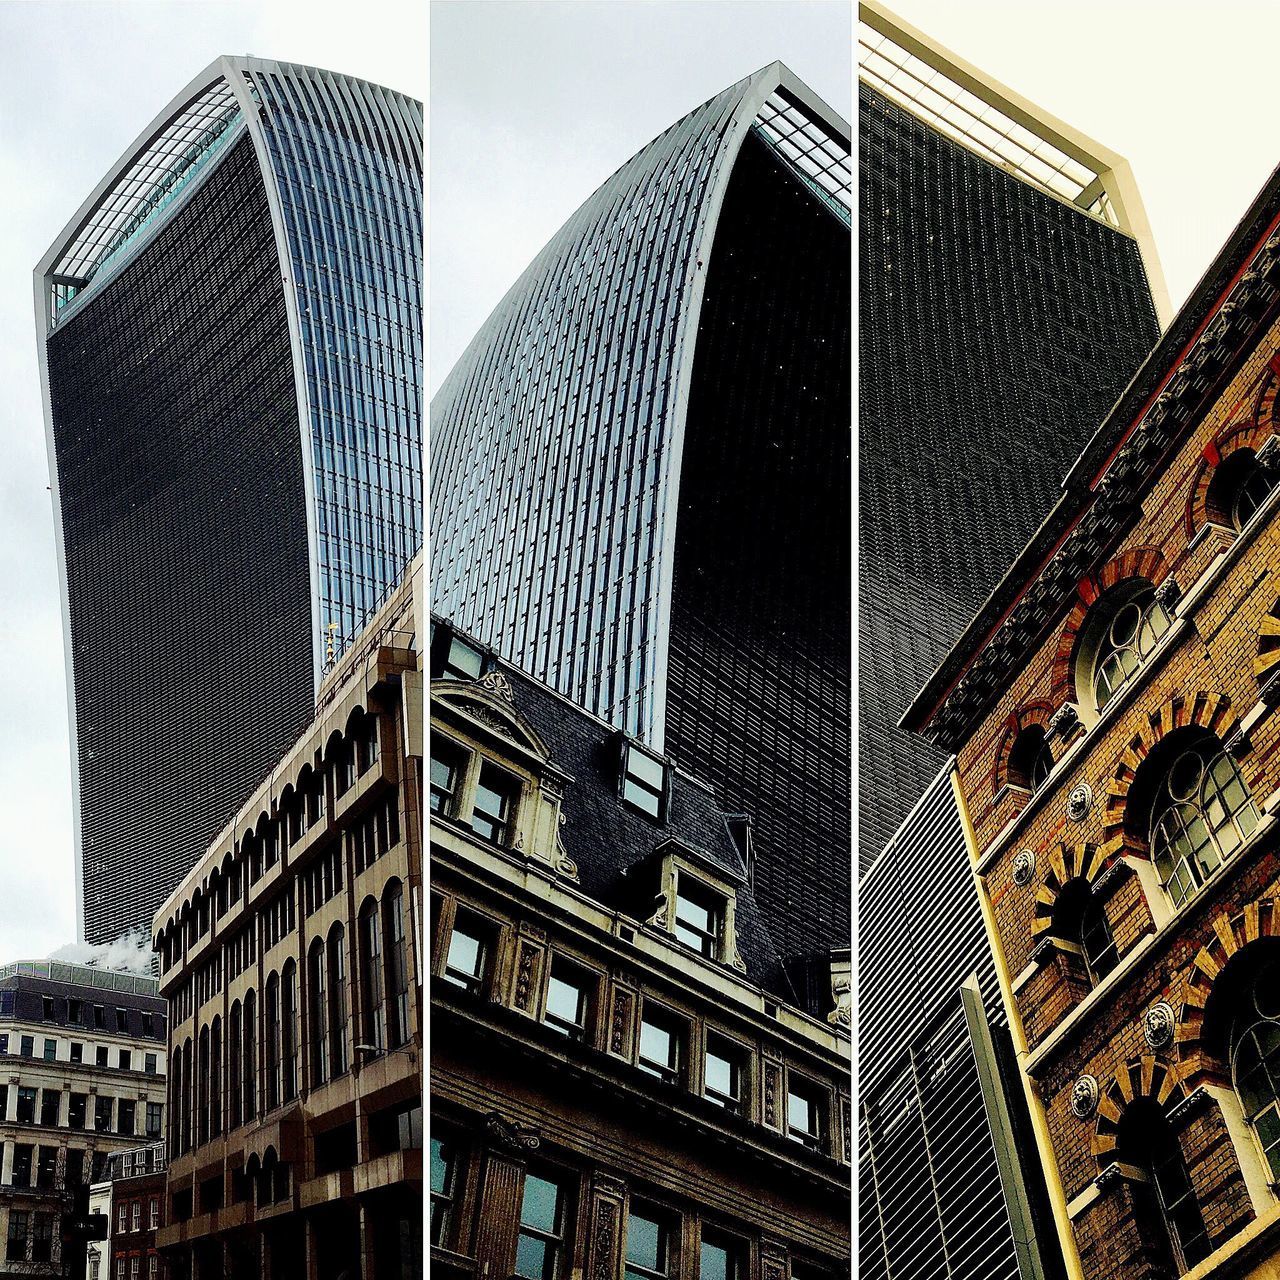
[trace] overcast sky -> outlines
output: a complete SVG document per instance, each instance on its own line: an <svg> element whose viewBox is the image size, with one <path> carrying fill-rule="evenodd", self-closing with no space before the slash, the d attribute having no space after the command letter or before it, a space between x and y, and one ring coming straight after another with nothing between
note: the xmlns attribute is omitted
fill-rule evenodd
<svg viewBox="0 0 1280 1280"><path fill-rule="evenodd" d="M426 99L427 45L425 5L378 2L226 4L151 1L43 3L38 0L0 0L0 432L0 857L0 961L42 957L75 936L69 763L63 652L42 412L38 387L31 275L34 266L104 172L174 94L220 53L238 53L306 63L361 76Z"/></svg>
<svg viewBox="0 0 1280 1280"><path fill-rule="evenodd" d="M430 388L433 393L497 302L555 231L611 173L679 118L726 87L775 60L781 60L848 121L852 107L852 9L842 0L817 4L802 0L678 0L674 2L538 3L533 0L437 0L431 8L430 170Z"/></svg>

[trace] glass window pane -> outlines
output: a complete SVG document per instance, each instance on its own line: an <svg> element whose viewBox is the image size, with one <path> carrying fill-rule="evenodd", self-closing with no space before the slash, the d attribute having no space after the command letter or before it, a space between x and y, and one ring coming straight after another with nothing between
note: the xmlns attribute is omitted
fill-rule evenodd
<svg viewBox="0 0 1280 1280"><path fill-rule="evenodd" d="M530 1280L554 1280L554 1263L555 1253L554 1246L550 1242L521 1233L518 1239L515 1273Z"/></svg>
<svg viewBox="0 0 1280 1280"><path fill-rule="evenodd" d="M481 945L479 940L455 929L451 939L448 957L448 968L478 977L480 967Z"/></svg>
<svg viewBox="0 0 1280 1280"><path fill-rule="evenodd" d="M629 778L624 783L624 798L630 803L655 817L660 815L660 800L658 796L644 789Z"/></svg>
<svg viewBox="0 0 1280 1280"><path fill-rule="evenodd" d="M578 1024L582 1022L583 1004L583 994L579 987L561 977L553 974L549 981L547 1000L547 1012L563 1021Z"/></svg>
<svg viewBox="0 0 1280 1280"><path fill-rule="evenodd" d="M723 1247L710 1241L704 1240L701 1246L699 1280L732 1280L728 1251Z"/></svg>
<svg viewBox="0 0 1280 1280"><path fill-rule="evenodd" d="M654 1219L633 1210L628 1219L626 1243L626 1260L630 1263L653 1270L661 1270L661 1256L664 1251L663 1231L661 1225Z"/></svg>
<svg viewBox="0 0 1280 1280"><path fill-rule="evenodd" d="M641 1056L650 1061L665 1065L672 1066L672 1035L667 1029L646 1021L642 1022L640 1044Z"/></svg>
<svg viewBox="0 0 1280 1280"><path fill-rule="evenodd" d="M664 785L664 766L634 748L628 748L627 774L646 783L654 790L661 791Z"/></svg>
<svg viewBox="0 0 1280 1280"><path fill-rule="evenodd" d="M521 1215L521 1225L535 1228L551 1233L558 1231L560 1189L556 1183L533 1174L526 1174Z"/></svg>

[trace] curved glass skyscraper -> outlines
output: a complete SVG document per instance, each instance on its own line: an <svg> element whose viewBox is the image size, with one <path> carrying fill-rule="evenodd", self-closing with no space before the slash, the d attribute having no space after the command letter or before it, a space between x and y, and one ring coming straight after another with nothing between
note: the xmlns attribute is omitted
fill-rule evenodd
<svg viewBox="0 0 1280 1280"><path fill-rule="evenodd" d="M36 269L36 310L62 584L76 790L78 895L81 933L92 942L141 926L311 714L320 676L398 580L421 543L422 223L422 109L416 101L372 84L320 70L247 58L221 58L188 85L140 135L77 212Z"/></svg>
<svg viewBox="0 0 1280 1280"><path fill-rule="evenodd" d="M757 860L756 889L781 953L797 957L849 942L846 883L849 873L849 345L851 168L847 125L781 64L773 64L698 107L625 164L582 205L518 280L470 345L432 404L432 607L562 693L713 783L723 803L752 815Z"/></svg>

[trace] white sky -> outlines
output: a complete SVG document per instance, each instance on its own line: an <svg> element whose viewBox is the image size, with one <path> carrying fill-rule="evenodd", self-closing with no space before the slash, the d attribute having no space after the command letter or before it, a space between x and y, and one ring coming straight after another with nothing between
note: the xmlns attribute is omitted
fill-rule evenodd
<svg viewBox="0 0 1280 1280"><path fill-rule="evenodd" d="M150 0L43 3L38 0L0 0L0 654L0 961L42 957L75 936L70 781L63 652L46 455L38 385L31 275L34 266L112 162L186 82L221 53L249 54L316 65L374 80L426 100L426 5L364 0L358 5L331 2L222 4Z"/></svg>

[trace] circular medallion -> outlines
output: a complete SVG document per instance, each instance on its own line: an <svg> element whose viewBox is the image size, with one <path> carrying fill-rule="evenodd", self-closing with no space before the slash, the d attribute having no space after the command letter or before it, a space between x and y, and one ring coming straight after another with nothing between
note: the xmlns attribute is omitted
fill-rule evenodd
<svg viewBox="0 0 1280 1280"><path fill-rule="evenodd" d="M1096 1078L1087 1074L1080 1077L1073 1085L1070 1098L1070 1106L1073 1113L1078 1119L1085 1119L1093 1113L1097 1106L1099 1098L1099 1087Z"/></svg>
<svg viewBox="0 0 1280 1280"><path fill-rule="evenodd" d="M1014 883L1021 886L1029 883L1034 876L1036 861L1034 852L1029 849L1023 849L1016 856L1013 862L1013 879Z"/></svg>
<svg viewBox="0 0 1280 1280"><path fill-rule="evenodd" d="M1093 800L1092 788L1086 782L1077 786L1070 792L1067 802L1067 815L1070 820L1078 823L1084 821L1091 811Z"/></svg>
<svg viewBox="0 0 1280 1280"><path fill-rule="evenodd" d="M1154 1049L1164 1048L1173 1041L1176 1020L1174 1012L1169 1002L1162 1000L1150 1007L1144 1015L1144 1035L1147 1045Z"/></svg>

